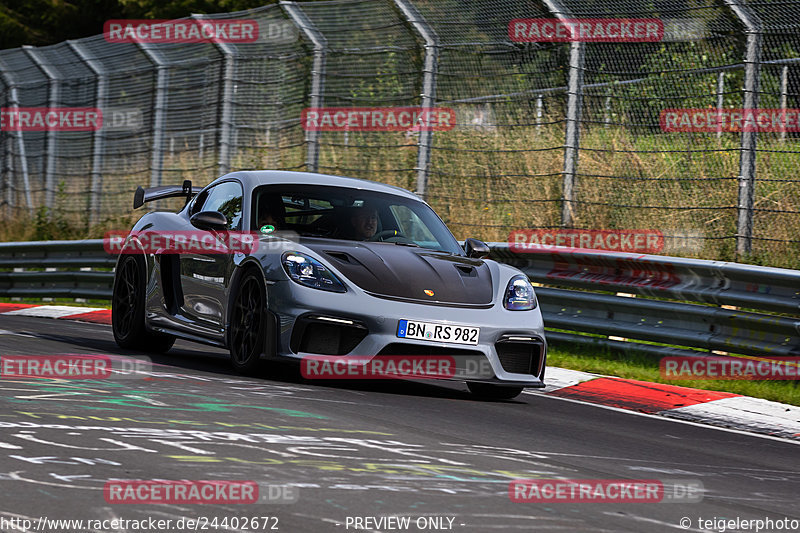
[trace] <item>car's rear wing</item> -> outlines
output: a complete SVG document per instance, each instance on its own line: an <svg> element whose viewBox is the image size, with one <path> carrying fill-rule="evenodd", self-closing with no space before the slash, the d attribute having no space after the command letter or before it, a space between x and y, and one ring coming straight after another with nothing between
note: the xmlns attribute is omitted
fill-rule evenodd
<svg viewBox="0 0 800 533"><path fill-rule="evenodd" d="M161 199L176 197L186 197L186 203L198 192L193 190L192 184L190 180L185 180L181 186L175 185L154 187L146 189L140 186L136 190L134 196L133 208L136 209L148 202Z"/></svg>

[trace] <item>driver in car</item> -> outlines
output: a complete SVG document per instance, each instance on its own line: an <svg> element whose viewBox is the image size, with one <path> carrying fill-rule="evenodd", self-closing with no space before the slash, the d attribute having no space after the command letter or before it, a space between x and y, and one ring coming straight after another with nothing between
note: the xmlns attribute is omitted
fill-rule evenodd
<svg viewBox="0 0 800 533"><path fill-rule="evenodd" d="M353 229L352 233L355 240L366 240L370 239L376 234L378 227L378 216L376 208L366 205L362 207L355 208L350 217L350 223Z"/></svg>
<svg viewBox="0 0 800 533"><path fill-rule="evenodd" d="M285 222L285 209L281 196L277 195L263 195L260 199L257 221L257 227L263 233L270 233L276 230L281 229Z"/></svg>

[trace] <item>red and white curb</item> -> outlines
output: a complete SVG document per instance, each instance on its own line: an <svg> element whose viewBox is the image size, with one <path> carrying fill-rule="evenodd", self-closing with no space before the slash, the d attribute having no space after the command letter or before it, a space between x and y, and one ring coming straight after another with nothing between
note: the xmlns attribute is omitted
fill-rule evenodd
<svg viewBox="0 0 800 533"><path fill-rule="evenodd" d="M612 377L548 366L545 377L547 386L543 391L532 394L543 394L689 421L768 435L800 441L800 407L726 392L712 391Z"/></svg>
<svg viewBox="0 0 800 533"><path fill-rule="evenodd" d="M800 407L731 393L705 390L619 378L553 367L548 367L546 371L546 388L540 391L525 391L529 394L543 394L595 404L768 435L800 441ZM61 319L107 324L111 324L111 310L71 306L0 303L0 314Z"/></svg>
<svg viewBox="0 0 800 533"><path fill-rule="evenodd" d="M26 316L73 320L105 324L111 324L111 310L92 307L62 306L56 305L39 305L4 303L0 303L0 314L4 314L12 316Z"/></svg>

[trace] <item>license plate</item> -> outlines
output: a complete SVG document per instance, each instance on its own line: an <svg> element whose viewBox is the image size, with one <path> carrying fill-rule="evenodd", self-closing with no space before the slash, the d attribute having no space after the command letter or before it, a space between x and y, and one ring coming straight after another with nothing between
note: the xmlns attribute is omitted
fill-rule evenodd
<svg viewBox="0 0 800 533"><path fill-rule="evenodd" d="M477 345L478 341L480 328L476 327L413 321L411 320L400 320L398 325L397 336L403 338L437 342L444 342L471 345Z"/></svg>

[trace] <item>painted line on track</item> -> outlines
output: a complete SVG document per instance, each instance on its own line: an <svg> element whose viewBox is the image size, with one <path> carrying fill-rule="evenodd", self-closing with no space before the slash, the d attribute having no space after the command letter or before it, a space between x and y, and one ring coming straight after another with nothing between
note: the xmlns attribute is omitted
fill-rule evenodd
<svg viewBox="0 0 800 533"><path fill-rule="evenodd" d="M649 416L667 417L673 420L749 434L754 433L800 444L800 407L724 392L713 391L626 379L548 366L546 372L547 388L534 392L528 390L527 395L546 395L565 400ZM0 303L0 313L15 316L43 317L111 325L111 310L85 307Z"/></svg>

